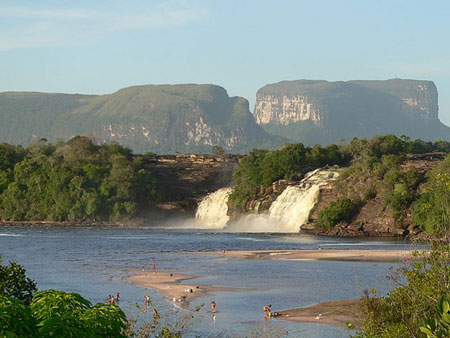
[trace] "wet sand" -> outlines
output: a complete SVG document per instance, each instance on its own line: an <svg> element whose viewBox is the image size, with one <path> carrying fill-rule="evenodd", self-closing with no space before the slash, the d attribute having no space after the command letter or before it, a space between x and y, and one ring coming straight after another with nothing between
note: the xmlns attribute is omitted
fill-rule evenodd
<svg viewBox="0 0 450 338"><path fill-rule="evenodd" d="M260 250L254 251L248 250L226 251L216 251L194 252L189 252L196 254L209 254L218 255L240 259L258 259L281 260L322 260L345 261L378 262L399 262L403 260L411 260L418 259L412 255L415 250L386 250L352 249L324 249L322 250Z"/></svg>
<svg viewBox="0 0 450 338"><path fill-rule="evenodd" d="M351 322L356 328L360 328L363 320L363 315L360 309L360 300L356 299L351 300L344 300L320 303L309 307L293 309L278 312L280 315L274 318L283 320L287 320L295 322L305 322L345 327L347 322Z"/></svg>
<svg viewBox="0 0 450 338"><path fill-rule="evenodd" d="M139 271L133 271L137 274L126 279L140 286L154 289L166 296L169 301L184 309L192 310L189 306L190 301L197 297L202 297L215 291L229 291L236 290L239 288L224 287L193 284L180 284L181 281L197 278L197 276L176 273L172 273L162 271L158 272L154 275L152 271L148 272L144 275ZM152 296L149 292L150 298L152 298Z"/></svg>

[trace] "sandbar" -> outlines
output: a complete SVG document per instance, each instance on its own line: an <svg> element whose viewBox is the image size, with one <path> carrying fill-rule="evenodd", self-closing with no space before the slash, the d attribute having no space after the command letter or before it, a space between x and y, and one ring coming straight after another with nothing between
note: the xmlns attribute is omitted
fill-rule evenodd
<svg viewBox="0 0 450 338"><path fill-rule="evenodd" d="M420 257L414 257L415 250L382 250L360 249L323 249L321 250L248 250L218 251L197 251L188 253L201 254L209 254L218 255L240 259L258 259L281 260L319 260L342 261L378 262L396 262L420 259Z"/></svg>
<svg viewBox="0 0 450 338"><path fill-rule="evenodd" d="M273 318L297 322L305 322L323 324L337 326L345 326L350 321L357 329L361 328L364 317L361 311L359 299L353 299L349 300L345 300L326 302L321 303L308 307L292 309L279 312L279 316Z"/></svg>
<svg viewBox="0 0 450 338"><path fill-rule="evenodd" d="M144 274L139 271L133 271L134 275L127 278L127 280L143 287L147 287L153 289L166 296L168 300L172 302L181 308L189 310L193 310L189 306L189 302L195 298L205 296L209 293L216 291L231 291L239 288L204 285L194 284L181 284L180 282L191 279L197 278L198 276L176 273L171 273L163 271L158 271L155 275L151 271Z"/></svg>

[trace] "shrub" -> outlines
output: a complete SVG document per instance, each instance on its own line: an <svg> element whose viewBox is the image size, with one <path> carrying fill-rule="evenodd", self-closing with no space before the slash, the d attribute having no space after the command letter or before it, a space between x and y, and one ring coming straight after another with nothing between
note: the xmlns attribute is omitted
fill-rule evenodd
<svg viewBox="0 0 450 338"><path fill-rule="evenodd" d="M218 145L214 145L216 146L212 146L211 151L213 155L221 155L225 153L225 152L224 148Z"/></svg>
<svg viewBox="0 0 450 338"><path fill-rule="evenodd" d="M2 264L0 259L0 295L20 300L27 304L30 303L34 293L38 290L35 282L30 278L26 276L26 270L20 265L14 262L9 262L8 266Z"/></svg>
<svg viewBox="0 0 450 338"><path fill-rule="evenodd" d="M331 202L327 207L320 211L318 215L318 219L316 223L316 227L323 229L330 229L339 223L344 222L350 222L354 217L358 211L360 207L360 203L353 200L346 198L344 198L339 200Z"/></svg>
<svg viewBox="0 0 450 338"><path fill-rule="evenodd" d="M423 321L427 318L440 318L439 303L443 297L448 297L450 281L450 249L449 245L434 244L431 253L416 254L422 261L411 263L406 262L393 272L390 278L396 288L386 296L377 297L375 291L366 294L362 301L362 309L366 316L361 337L387 337L392 338L415 337L422 337L420 328L431 321Z"/></svg>

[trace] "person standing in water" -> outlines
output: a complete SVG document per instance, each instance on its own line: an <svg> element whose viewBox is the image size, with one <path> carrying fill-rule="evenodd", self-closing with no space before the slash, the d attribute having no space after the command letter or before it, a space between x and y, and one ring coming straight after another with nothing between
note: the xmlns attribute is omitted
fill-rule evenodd
<svg viewBox="0 0 450 338"><path fill-rule="evenodd" d="M216 303L215 301L211 301L211 312L214 313L216 312Z"/></svg>
<svg viewBox="0 0 450 338"><path fill-rule="evenodd" d="M263 306L263 308L264 314L270 317L271 315L271 305L267 305Z"/></svg>
<svg viewBox="0 0 450 338"><path fill-rule="evenodd" d="M144 297L146 305L149 306L150 304L150 296L149 295L145 295Z"/></svg>
<svg viewBox="0 0 450 338"><path fill-rule="evenodd" d="M154 261L152 264L153 275L156 275L156 265Z"/></svg>
<svg viewBox="0 0 450 338"><path fill-rule="evenodd" d="M116 295L116 302L119 302L120 296L119 292L117 292Z"/></svg>
<svg viewBox="0 0 450 338"><path fill-rule="evenodd" d="M156 321L160 318L159 314L155 308L153 310L153 315L154 321Z"/></svg>

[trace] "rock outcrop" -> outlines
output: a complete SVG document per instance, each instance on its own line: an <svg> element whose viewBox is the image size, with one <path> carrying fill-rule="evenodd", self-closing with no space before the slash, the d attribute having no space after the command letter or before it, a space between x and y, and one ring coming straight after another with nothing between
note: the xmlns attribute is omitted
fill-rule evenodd
<svg viewBox="0 0 450 338"><path fill-rule="evenodd" d="M45 138L52 142L58 139L69 139L76 135L91 135L102 143L118 142L140 153L150 151L158 153L193 152L209 152L212 146L218 145L233 153L244 153L256 147L275 148L283 144L284 139L270 135L257 125L249 109L248 101L240 97L229 97L225 89L214 85L206 85L184 84L185 85L149 85L124 88L112 94L98 96L38 93L0 93L0 142L25 145L41 138Z"/></svg>
<svg viewBox="0 0 450 338"><path fill-rule="evenodd" d="M135 155L143 158L145 168L150 171L152 175L156 180L157 190L160 194L161 199L156 204L156 210L151 210L152 212L159 211L162 216L166 215L171 216L177 215L192 216L195 214L198 204L207 194L232 184L232 175L242 156L225 154L224 155L182 154L172 155L155 156Z"/></svg>
<svg viewBox="0 0 450 338"><path fill-rule="evenodd" d="M305 80L291 81L284 81L261 88L257 93L254 115L257 123L264 127L267 131L277 135L282 135L295 141L310 144L326 144L339 142L343 138L348 140L354 137L369 137L386 134L407 135L413 138L420 138L425 140L450 139L450 129L440 122L438 116L438 94L435 84L430 81L393 79L384 81L360 81L334 82Z"/></svg>
<svg viewBox="0 0 450 338"><path fill-rule="evenodd" d="M378 196L365 202L351 223L344 223L336 225L333 229L328 230L316 229L314 224L318 217L318 213L326 207L331 202L343 197L340 190L333 182L320 188L320 196L319 201L310 217L310 222L302 227L302 231L309 233L324 235L354 237L361 237L374 236L372 237L414 236L422 231L413 225L411 209L408 209L402 218L398 219L394 219L393 213L389 208L385 208L385 202L382 196ZM403 170L407 170L412 166L416 168L418 174L423 179L426 173L438 165L444 158L448 154L439 152L416 155L409 155L402 165ZM363 198L362 194L368 188L363 182L354 189L360 192L359 198Z"/></svg>

